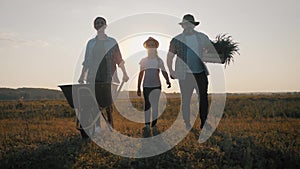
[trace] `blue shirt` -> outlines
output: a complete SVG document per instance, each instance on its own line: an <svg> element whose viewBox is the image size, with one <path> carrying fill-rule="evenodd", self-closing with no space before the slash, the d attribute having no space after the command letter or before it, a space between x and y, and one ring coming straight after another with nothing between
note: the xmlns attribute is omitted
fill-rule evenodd
<svg viewBox="0 0 300 169"><path fill-rule="evenodd" d="M97 82L97 79L101 79L101 82L116 83L120 83L119 78L118 80L116 65L119 65L124 62L121 55L119 47L117 41L113 38L107 36L105 40L103 40L103 45L99 51L103 51L104 52L98 55L95 54L95 49L97 42L97 37L94 38L89 40L86 47L85 56L82 65L88 68L87 82L92 83ZM103 59L105 59L106 64L107 68L105 79L97 77L96 76L100 75L101 77L101 74L97 73L97 68L94 67L99 67L102 59ZM100 58L102 57L103 58L99 60L99 56Z"/></svg>
<svg viewBox="0 0 300 169"><path fill-rule="evenodd" d="M187 59L186 63L188 67L187 73L200 73L204 71L204 69L201 62L202 62L200 58L199 51L200 51L199 47L199 43L195 34L191 35L186 35L185 38L186 43L187 47L186 59Z"/></svg>
<svg viewBox="0 0 300 169"><path fill-rule="evenodd" d="M188 48L186 44L186 34L182 33L172 38L169 48L169 52L170 52L176 55L177 55L175 63L175 72L178 79L184 79L188 69L187 62L187 53L188 55L187 48ZM208 37L208 36L203 33L195 31L194 32L195 36L196 35L198 43L199 47L198 45L199 52L197 53L201 61L201 65L207 75L209 74L208 70L204 62L210 62L211 58L212 58L218 61L219 60L219 56L216 51L211 55L206 55L208 54L204 53L204 49L209 51L215 51L214 47Z"/></svg>

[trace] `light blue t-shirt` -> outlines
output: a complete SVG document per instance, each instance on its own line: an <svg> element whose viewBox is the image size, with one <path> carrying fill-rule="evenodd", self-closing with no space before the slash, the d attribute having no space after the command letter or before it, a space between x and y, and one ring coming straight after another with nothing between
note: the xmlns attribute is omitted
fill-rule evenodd
<svg viewBox="0 0 300 169"><path fill-rule="evenodd" d="M199 55L199 44L197 38L195 34L191 35L185 36L186 44L188 46L187 51L187 64L189 68L187 71L189 73L200 73L204 71L204 67L203 69L202 64Z"/></svg>

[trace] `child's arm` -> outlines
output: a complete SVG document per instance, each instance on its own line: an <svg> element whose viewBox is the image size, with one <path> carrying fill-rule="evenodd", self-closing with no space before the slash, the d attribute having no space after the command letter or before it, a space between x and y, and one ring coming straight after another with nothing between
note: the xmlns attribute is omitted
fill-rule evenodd
<svg viewBox="0 0 300 169"><path fill-rule="evenodd" d="M162 70L162 73L165 79L166 79L166 83L167 83L169 89L171 86L171 84L169 80L168 73L164 70Z"/></svg>
<svg viewBox="0 0 300 169"><path fill-rule="evenodd" d="M137 93L138 96L141 96L141 89L140 88L141 84L144 74L144 70L141 69L139 75L138 80Z"/></svg>
<svg viewBox="0 0 300 169"><path fill-rule="evenodd" d="M170 76L172 79L176 79L177 78L175 72L172 67L173 61L174 56L175 58L175 54L171 52L168 52L167 57L167 66L169 70L170 74Z"/></svg>
<svg viewBox="0 0 300 169"><path fill-rule="evenodd" d="M160 60L160 68L165 79L169 89L171 86L171 84L169 80L168 73L167 73L162 60Z"/></svg>

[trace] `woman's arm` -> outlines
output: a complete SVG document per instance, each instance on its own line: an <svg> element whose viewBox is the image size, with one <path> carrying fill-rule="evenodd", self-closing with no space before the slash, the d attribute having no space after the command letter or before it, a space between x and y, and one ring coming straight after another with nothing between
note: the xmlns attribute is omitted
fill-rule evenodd
<svg viewBox="0 0 300 169"><path fill-rule="evenodd" d="M141 89L140 88L141 84L144 74L144 70L141 69L139 75L138 80L137 93L138 96L141 96Z"/></svg>

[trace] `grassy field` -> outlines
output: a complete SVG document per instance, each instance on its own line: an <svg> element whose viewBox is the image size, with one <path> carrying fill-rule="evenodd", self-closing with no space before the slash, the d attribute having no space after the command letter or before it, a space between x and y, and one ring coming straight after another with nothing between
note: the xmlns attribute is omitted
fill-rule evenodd
<svg viewBox="0 0 300 169"><path fill-rule="evenodd" d="M93 141L82 140L79 131L75 129L75 114L66 101L61 100L53 101L25 101L21 103L17 101L0 101L0 168L144 168L263 168L300 168L300 139L299 135L300 121L300 93L293 94L228 95L224 114L217 129L209 140L202 144L198 143L199 129L199 120L195 122L194 129L181 142L172 149L162 154L153 157L136 159L117 156L99 147ZM176 117L180 107L180 99L169 99L164 114L159 118L158 129L163 132L166 126L170 126ZM133 123L114 113L115 128L122 133L135 137L141 137L143 124ZM141 110L142 100L132 99L133 104Z"/></svg>

